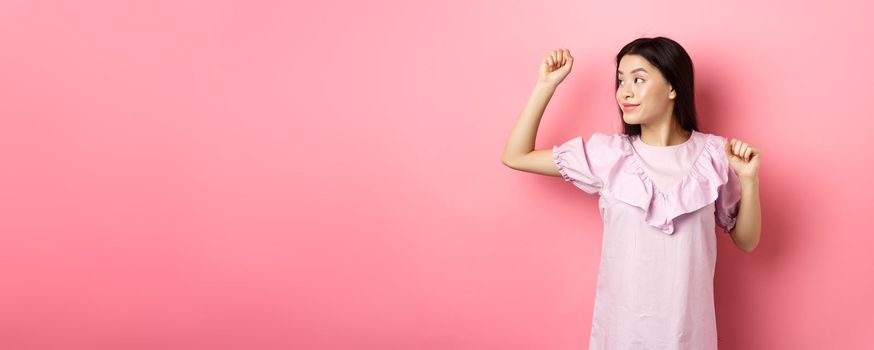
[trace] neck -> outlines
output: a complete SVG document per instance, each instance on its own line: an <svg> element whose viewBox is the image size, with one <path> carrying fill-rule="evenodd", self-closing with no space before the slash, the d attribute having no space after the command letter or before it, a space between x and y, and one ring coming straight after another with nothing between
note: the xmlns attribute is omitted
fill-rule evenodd
<svg viewBox="0 0 874 350"><path fill-rule="evenodd" d="M677 123L664 124L656 125L641 124L641 133L640 140L647 144L654 146L671 146L681 144L685 142L691 137L692 131L685 130Z"/></svg>

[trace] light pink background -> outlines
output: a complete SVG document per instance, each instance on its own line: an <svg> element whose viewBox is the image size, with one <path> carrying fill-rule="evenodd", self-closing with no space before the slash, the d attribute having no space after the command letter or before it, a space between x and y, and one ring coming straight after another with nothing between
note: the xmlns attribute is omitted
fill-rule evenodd
<svg viewBox="0 0 874 350"><path fill-rule="evenodd" d="M745 254L720 235L716 295L720 349L860 349L874 347L874 236L871 232L874 160L874 82L871 9L864 1L778 2L759 1L681 2L333 1L86 1L3 1L0 8L0 349L585 349L588 343L601 236L597 199L556 178L514 171L499 162L507 137L532 88L540 59L557 47L569 48L577 62L545 112L536 146L544 149L577 135L621 130L613 96L614 54L635 37L665 35L681 42L695 61L701 130L750 142L764 151L760 176L763 236L756 252Z"/></svg>

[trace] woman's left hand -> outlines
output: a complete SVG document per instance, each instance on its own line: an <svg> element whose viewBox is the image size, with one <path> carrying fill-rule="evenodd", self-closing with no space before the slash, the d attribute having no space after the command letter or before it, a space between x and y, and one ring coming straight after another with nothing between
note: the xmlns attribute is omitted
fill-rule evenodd
<svg viewBox="0 0 874 350"><path fill-rule="evenodd" d="M740 140L735 139L731 139L725 143L725 150L731 165L737 175L741 178L757 178L759 169L761 153L758 148Z"/></svg>

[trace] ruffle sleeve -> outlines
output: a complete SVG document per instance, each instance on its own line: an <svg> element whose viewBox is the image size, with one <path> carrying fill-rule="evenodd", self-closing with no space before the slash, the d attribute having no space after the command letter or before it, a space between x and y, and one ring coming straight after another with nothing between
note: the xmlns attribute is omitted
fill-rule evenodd
<svg viewBox="0 0 874 350"><path fill-rule="evenodd" d="M723 152L721 158L720 165L723 165L718 169L720 173L727 177L727 182L718 188L718 197L716 201L715 217L717 225L721 227L725 233L729 233L735 227L741 195L741 186L739 178L730 165L727 155Z"/></svg>
<svg viewBox="0 0 874 350"><path fill-rule="evenodd" d="M605 166L611 150L608 143L610 137L596 131L586 142L580 135L558 145L553 146L553 159L564 181L570 182L578 188L590 194L600 193L604 185Z"/></svg>

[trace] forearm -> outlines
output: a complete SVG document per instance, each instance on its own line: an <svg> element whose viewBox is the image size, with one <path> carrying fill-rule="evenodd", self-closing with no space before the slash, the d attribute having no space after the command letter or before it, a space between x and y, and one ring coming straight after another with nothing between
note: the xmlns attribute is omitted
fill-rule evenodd
<svg viewBox="0 0 874 350"><path fill-rule="evenodd" d="M747 252L752 252L758 244L760 238L761 228L761 212L759 196L759 185L758 176L750 178L740 177L741 189L741 196L737 218L735 226L731 233L732 238L736 246Z"/></svg>
<svg viewBox="0 0 874 350"><path fill-rule="evenodd" d="M519 116L509 136L502 158L506 163L517 157L523 156L534 150L536 135L543 113L557 86L551 84L538 82L535 86L527 102Z"/></svg>

